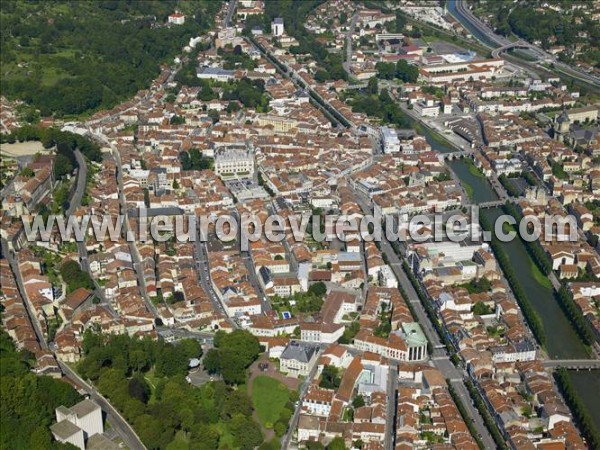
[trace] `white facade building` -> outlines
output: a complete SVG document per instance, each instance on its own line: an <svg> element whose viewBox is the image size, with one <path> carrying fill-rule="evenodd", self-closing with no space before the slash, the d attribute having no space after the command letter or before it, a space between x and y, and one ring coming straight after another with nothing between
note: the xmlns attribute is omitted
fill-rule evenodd
<svg viewBox="0 0 600 450"><path fill-rule="evenodd" d="M308 375L316 363L318 358L318 347L313 345L302 344L295 341L291 341L282 354L280 358L280 371L294 377L303 376L308 376Z"/></svg>
<svg viewBox="0 0 600 450"><path fill-rule="evenodd" d="M55 438L60 442L68 442L83 450L85 447L83 441L96 434L100 434L104 433L101 407L97 403L90 399L86 399L69 408L62 406L57 407L55 412L57 423L52 426L51 430Z"/></svg>
<svg viewBox="0 0 600 450"><path fill-rule="evenodd" d="M283 35L284 31L284 22L283 18L275 18L272 23L271 26L271 31L273 36L278 37Z"/></svg>
<svg viewBox="0 0 600 450"><path fill-rule="evenodd" d="M388 127L381 127L380 134L383 146L384 153L395 153L400 151L400 142L396 130Z"/></svg>
<svg viewBox="0 0 600 450"><path fill-rule="evenodd" d="M255 165L254 156L250 151L239 149L226 149L218 151L215 155L215 159L214 170L217 175L222 176L239 176L237 175L251 176L254 172Z"/></svg>
<svg viewBox="0 0 600 450"><path fill-rule="evenodd" d="M185 15L181 13L177 10L176 12L168 16L168 23L174 24L177 25L183 25L185 22Z"/></svg>

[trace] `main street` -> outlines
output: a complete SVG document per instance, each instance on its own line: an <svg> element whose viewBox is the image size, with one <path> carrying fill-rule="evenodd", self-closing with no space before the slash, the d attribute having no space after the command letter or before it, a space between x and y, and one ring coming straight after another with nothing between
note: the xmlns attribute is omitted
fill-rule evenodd
<svg viewBox="0 0 600 450"><path fill-rule="evenodd" d="M407 296L406 300L410 302L415 313L417 319L433 348L432 362L452 384L458 393L466 410L486 449L491 449L497 447L484 423L483 419L473 404L463 379L467 377L466 371L457 369L451 361L420 300L415 290L403 269L401 260L386 237L382 235L381 250L388 258L391 267ZM360 192L354 190L356 200L365 214L372 214L370 203Z"/></svg>
<svg viewBox="0 0 600 450"><path fill-rule="evenodd" d="M395 438L396 430L397 410L398 382L398 367L397 363L390 361L388 372L387 389L387 402L385 431L384 442L384 449L393 450L395 447Z"/></svg>
<svg viewBox="0 0 600 450"><path fill-rule="evenodd" d="M315 364L309 373L300 386L298 390L299 396L298 404L291 419L285 435L284 435L281 440L282 446L280 447L284 450L289 450L292 437L298 425L300 413L302 408L302 400L315 377L317 373L319 365Z"/></svg>
<svg viewBox="0 0 600 450"><path fill-rule="evenodd" d="M251 38L247 38L248 42L256 47L262 55L276 67L284 77L288 78L297 88L306 90L310 94L312 95L311 103L316 107L337 126L344 126L344 124L327 109L328 108L340 117L344 117L337 109L323 99L319 93L317 92L308 84L304 80L294 69L285 63L283 63L268 51L260 46ZM315 98L319 99L323 104L312 100ZM349 123L349 126L353 128L355 124Z"/></svg>
<svg viewBox="0 0 600 450"><path fill-rule="evenodd" d="M343 63L343 67L346 72L351 76L350 65L351 67L353 47L352 46L352 36L354 32L356 24L358 17L358 13L354 12L349 26L346 35L346 52L345 59Z"/></svg>
<svg viewBox="0 0 600 450"><path fill-rule="evenodd" d="M195 250L195 257L199 275L199 279L200 285L207 294L208 295L215 310L220 312L222 315L227 316L224 306L214 290L211 280L208 253L206 246L206 243L201 241L200 233L197 228L196 241L194 242Z"/></svg>
<svg viewBox="0 0 600 450"><path fill-rule="evenodd" d="M30 301L26 293L15 253L8 248L8 242L4 239L1 240L2 249L2 253L7 259L16 281L18 289L31 322L38 341L43 350L48 350L48 346L46 341L39 321L33 305Z"/></svg>
<svg viewBox="0 0 600 450"><path fill-rule="evenodd" d="M226 14L223 25L224 25L224 28L228 28L230 25L233 14L237 5L237 0L229 0L227 13Z"/></svg>

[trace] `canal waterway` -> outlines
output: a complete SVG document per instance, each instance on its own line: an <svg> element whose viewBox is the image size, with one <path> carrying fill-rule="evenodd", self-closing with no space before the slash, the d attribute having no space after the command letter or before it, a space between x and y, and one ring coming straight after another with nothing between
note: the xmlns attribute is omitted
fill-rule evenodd
<svg viewBox="0 0 600 450"><path fill-rule="evenodd" d="M457 176L460 180L471 201L476 204L491 201L499 199L496 193L486 177L476 168L471 160L467 158L461 158L449 162L448 164L451 169Z"/></svg>
<svg viewBox="0 0 600 450"><path fill-rule="evenodd" d="M576 371L571 369L568 373L572 384L574 388L579 394L581 400L592 417L594 425L597 430L600 430L600 374L598 370L591 370L593 371L584 370Z"/></svg>
<svg viewBox="0 0 600 450"><path fill-rule="evenodd" d="M546 350L550 359L583 359L589 357L587 350L555 298L553 289L549 280L537 267L527 251L526 247L518 237L510 242L504 243L503 247L513 266L515 275L532 305L542 321L546 337ZM501 208L481 210L480 215L487 217L492 223L504 213Z"/></svg>

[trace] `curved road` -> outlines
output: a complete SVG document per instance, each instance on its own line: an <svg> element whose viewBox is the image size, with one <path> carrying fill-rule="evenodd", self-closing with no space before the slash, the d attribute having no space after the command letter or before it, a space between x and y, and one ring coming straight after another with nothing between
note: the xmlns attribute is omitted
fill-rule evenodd
<svg viewBox="0 0 600 450"><path fill-rule="evenodd" d="M67 365L59 360L58 363L65 376L84 389L89 394L90 398L100 405L101 409L107 414L106 419L110 421L111 425L118 433L122 437L125 444L130 450L145 450L146 448L127 421L121 415L96 389L85 381Z"/></svg>
<svg viewBox="0 0 600 450"><path fill-rule="evenodd" d="M489 47L489 43L495 43L499 48L511 44L511 41L495 33L475 16L466 5L464 0L455 0L453 1L457 14L452 15L467 28L472 27L484 36L489 42L480 41L485 45ZM556 60L552 56L548 55L553 61L556 70L586 83L596 90L600 87L600 79L587 73ZM542 56L548 54L542 49L531 44L528 46ZM520 61L519 65L527 66L528 65Z"/></svg>

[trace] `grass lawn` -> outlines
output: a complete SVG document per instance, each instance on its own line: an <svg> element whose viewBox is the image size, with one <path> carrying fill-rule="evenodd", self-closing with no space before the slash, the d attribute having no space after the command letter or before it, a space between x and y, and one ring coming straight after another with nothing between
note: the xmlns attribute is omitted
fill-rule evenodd
<svg viewBox="0 0 600 450"><path fill-rule="evenodd" d="M261 375L256 377L253 382L252 389L252 401L257 413L259 419L262 425L266 428L272 428L274 423L279 419L281 413L289 399L289 393L287 387L282 383L270 377Z"/></svg>
<svg viewBox="0 0 600 450"><path fill-rule="evenodd" d="M547 288L552 289L553 287L552 283L546 275L544 275L537 265L534 260L530 258L531 267L533 278L541 285Z"/></svg>
<svg viewBox="0 0 600 450"><path fill-rule="evenodd" d="M152 369L145 373L144 376L145 380L148 384L149 385L151 390L151 394L148 403L152 404L152 403L156 402L155 391L156 391L156 387L158 383L158 379L155 375L154 372L154 368L152 368Z"/></svg>
<svg viewBox="0 0 600 450"><path fill-rule="evenodd" d="M474 176L479 178L483 178L485 177L482 171L476 167L474 163L470 159L466 159L466 163L468 167L469 172Z"/></svg>

